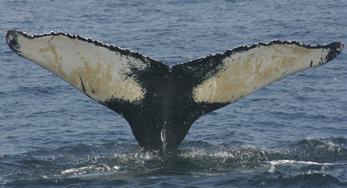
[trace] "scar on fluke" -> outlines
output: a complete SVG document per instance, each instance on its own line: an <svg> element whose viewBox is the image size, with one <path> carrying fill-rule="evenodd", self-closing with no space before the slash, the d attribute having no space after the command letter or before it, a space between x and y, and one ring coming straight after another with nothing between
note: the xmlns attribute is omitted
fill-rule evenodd
<svg viewBox="0 0 347 188"><path fill-rule="evenodd" d="M322 45L308 45L293 41L285 41L275 40L268 43L260 43L247 46L240 46L222 53L218 53L172 66L150 58L139 53L77 35L60 32L54 32L37 35L30 35L21 31L9 30L6 36L7 43L12 50L21 56L49 70L89 97L111 109L126 119L139 145L146 150L154 150L166 153L177 149L187 134L191 126L199 117L236 101L274 82L297 72L322 65L334 59L342 50L344 45L341 41Z"/></svg>
<svg viewBox="0 0 347 188"><path fill-rule="evenodd" d="M91 98L87 93L82 79L81 75L79 75L80 79L80 81L82 88L83 93L87 96Z"/></svg>
<svg viewBox="0 0 347 188"><path fill-rule="evenodd" d="M288 73L288 69L286 69L282 74L282 77L287 71ZM311 67L311 66L310 65L310 67Z"/></svg>

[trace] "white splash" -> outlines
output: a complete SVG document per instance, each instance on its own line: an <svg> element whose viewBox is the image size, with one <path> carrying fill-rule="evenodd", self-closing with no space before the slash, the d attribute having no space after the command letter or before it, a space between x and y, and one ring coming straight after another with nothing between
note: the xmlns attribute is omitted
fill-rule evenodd
<svg viewBox="0 0 347 188"><path fill-rule="evenodd" d="M273 173L275 172L276 168L276 166L281 165L290 165L295 167L302 166L312 165L316 165L324 167L332 165L336 165L333 163L321 163L309 161L305 161L287 160L275 160L273 161L267 161L269 162L271 166L268 172Z"/></svg>

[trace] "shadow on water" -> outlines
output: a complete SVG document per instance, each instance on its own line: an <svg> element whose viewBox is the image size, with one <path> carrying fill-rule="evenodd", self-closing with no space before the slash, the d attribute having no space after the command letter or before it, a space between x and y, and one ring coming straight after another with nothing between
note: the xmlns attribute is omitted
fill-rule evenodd
<svg viewBox="0 0 347 188"><path fill-rule="evenodd" d="M116 185L161 186L182 186L186 185L197 186L202 186L206 185L215 186L263 186L267 187L304 185L311 186L347 186L347 179L343 176L345 168L340 165L346 163L347 150L344 146L347 140L342 138L332 138L328 140L302 140L298 142L286 144L291 149L286 149L277 151L239 144L233 146L224 144L211 144L199 141L185 141L177 152L164 156L148 152L142 152L135 143L117 143L95 144L91 145L81 144L66 146L53 150L40 150L14 155L0 155L0 169L4 169L0 175L0 184L7 186L35 185L40 186L63 185L76 186Z"/></svg>

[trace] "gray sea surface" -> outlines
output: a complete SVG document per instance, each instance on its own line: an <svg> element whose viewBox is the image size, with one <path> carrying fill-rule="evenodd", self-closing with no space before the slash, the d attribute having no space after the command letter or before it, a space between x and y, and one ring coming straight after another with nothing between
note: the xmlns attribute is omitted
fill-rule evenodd
<svg viewBox="0 0 347 188"><path fill-rule="evenodd" d="M177 152L167 157L141 151L127 122L119 115L90 99L53 74L17 55L7 45L5 39L6 31L11 29L22 30L32 35L53 31L62 31L88 37L137 52L168 64L173 65L231 49L238 46L274 40L295 40L303 43L324 44L336 41L347 42L347 0L310 0L306 1L268 0L215 0L150 1L122 0L115 1L81 0L36 0L18 1L2 0L0 4L0 78L0 187L282 187L347 187L347 56L346 49L333 61L323 66L295 74L277 82L237 102L208 114L196 121Z"/></svg>

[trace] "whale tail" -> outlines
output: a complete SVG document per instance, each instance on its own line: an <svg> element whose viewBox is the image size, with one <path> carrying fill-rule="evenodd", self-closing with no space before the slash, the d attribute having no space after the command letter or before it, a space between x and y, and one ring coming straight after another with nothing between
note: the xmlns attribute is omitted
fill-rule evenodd
<svg viewBox="0 0 347 188"><path fill-rule="evenodd" d="M132 131L140 146L147 150L158 150L165 153L177 149L189 130L194 121L203 115L236 101L278 80L294 73L325 64L334 58L340 53L344 46L342 42L334 42L330 44L313 46L303 44L293 41L272 41L268 43L260 43L249 46L241 46L225 52L212 55L170 67L165 64L135 52L76 35L67 34L62 32L55 32L38 35L29 35L23 32L11 30L7 32L6 39L11 49L21 56L33 62L54 73L89 97L113 110L125 118L131 126Z"/></svg>

